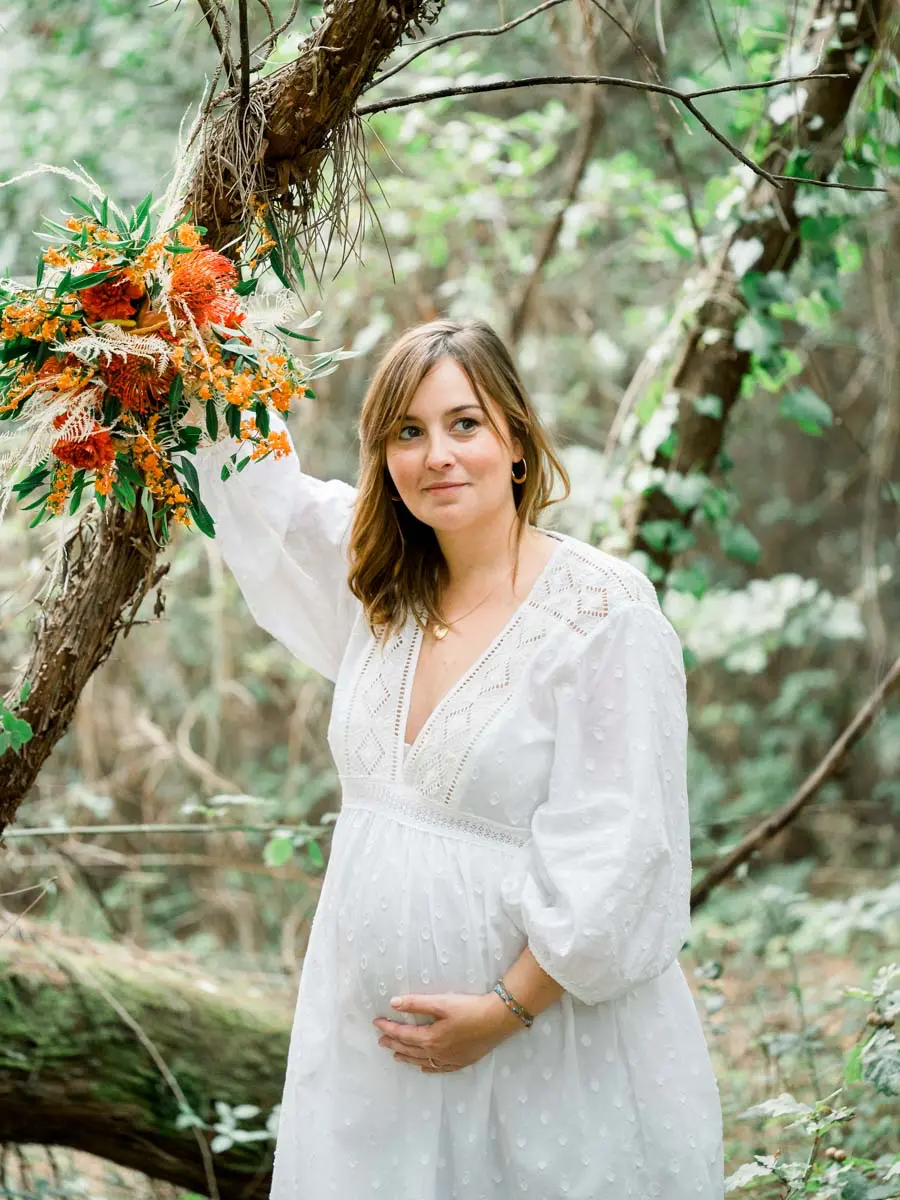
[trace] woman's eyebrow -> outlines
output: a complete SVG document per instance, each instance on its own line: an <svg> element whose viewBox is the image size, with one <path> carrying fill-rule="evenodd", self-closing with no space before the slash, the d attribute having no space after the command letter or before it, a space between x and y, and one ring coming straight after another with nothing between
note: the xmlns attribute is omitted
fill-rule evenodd
<svg viewBox="0 0 900 1200"><path fill-rule="evenodd" d="M452 407L444 411L444 416L458 413L470 409L478 409L480 412L480 406L475 402L471 402ZM420 418L408 413L401 419L406 420L420 420Z"/></svg>

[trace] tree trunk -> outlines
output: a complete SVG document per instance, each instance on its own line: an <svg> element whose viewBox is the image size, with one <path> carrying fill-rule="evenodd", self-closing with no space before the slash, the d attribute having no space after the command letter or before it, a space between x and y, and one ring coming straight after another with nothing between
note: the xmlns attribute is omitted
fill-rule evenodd
<svg viewBox="0 0 900 1200"><path fill-rule="evenodd" d="M747 309L729 256L735 244L759 241L762 250L750 269L761 274L790 271L800 253L799 216L794 205L803 185L786 183L779 190L758 178L747 191L735 230L723 244L704 287L705 296L677 354L668 390L678 394L675 448L670 458L658 451L653 466L679 474L708 473L716 464L730 413L738 399L752 356L735 345L736 325ZM881 0L856 0L848 7L845 0L816 0L801 47L812 54L822 74L845 72L849 78L813 79L801 85L809 93L801 112L772 130L771 149L762 163L772 174L781 174L792 155L801 147L812 152L806 168L812 177L824 180L841 157L846 116L865 69L855 57L860 50L873 50L878 42ZM653 580L663 588L676 553L667 542L645 540L640 529L651 521L673 522L688 527L693 521L697 506L678 507L666 493L664 484L649 487L636 505L631 522L633 548L644 551L659 570ZM693 402L706 395L716 396L721 403L716 415L697 411Z"/></svg>
<svg viewBox="0 0 900 1200"><path fill-rule="evenodd" d="M80 550L68 579L47 604L39 618L30 660L4 703L31 726L35 735L16 753L9 751L0 758L0 839L55 744L67 729L87 680L109 655L119 631L128 626L127 610L135 609L168 568L156 566L157 551L142 508L126 513L111 498L105 513L88 512L71 544ZM435 21L446 0L332 0L324 19L293 66L257 84L266 108L265 170L284 189L293 186L297 203L312 206L331 131L349 115L379 65L396 47L411 27ZM221 248L240 230L243 214L233 204L195 188L189 198L196 221L207 227L210 244ZM205 137L215 140L218 122L212 122ZM19 698L26 683L31 689L24 702Z"/></svg>
<svg viewBox="0 0 900 1200"><path fill-rule="evenodd" d="M260 1129L281 1097L290 1031L290 999L273 1000L271 982L241 975L239 987L204 974L185 956L153 954L61 936L22 923L0 941L0 1143L56 1145L86 1152L203 1195L212 1194L198 1138L208 1145L217 1116L215 1103L256 1105L260 1115L238 1123L244 1130ZM244 1143L214 1155L208 1152L220 1200L265 1200L269 1191L273 1142L268 1139ZM211 1129L178 1129L179 1088L191 1110Z"/></svg>

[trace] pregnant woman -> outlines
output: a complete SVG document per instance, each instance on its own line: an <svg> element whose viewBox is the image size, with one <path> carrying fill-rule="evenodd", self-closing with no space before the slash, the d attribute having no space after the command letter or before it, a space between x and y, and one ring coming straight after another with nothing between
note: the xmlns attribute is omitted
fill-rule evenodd
<svg viewBox="0 0 900 1200"><path fill-rule="evenodd" d="M438 320L409 330L384 354L362 405L359 487L305 475L294 456L264 459L222 482L219 468L238 445L229 438L201 449L196 460L203 498L216 520L219 546L256 620L298 658L336 683L327 738L342 781L340 811L301 976L275 1155L272 1200L628 1200L718 1200L723 1194L720 1102L697 1012L677 957L689 928L689 831L685 776L686 712L682 650L649 582L634 568L576 538L536 527L557 474L568 483L505 347L485 322Z"/></svg>

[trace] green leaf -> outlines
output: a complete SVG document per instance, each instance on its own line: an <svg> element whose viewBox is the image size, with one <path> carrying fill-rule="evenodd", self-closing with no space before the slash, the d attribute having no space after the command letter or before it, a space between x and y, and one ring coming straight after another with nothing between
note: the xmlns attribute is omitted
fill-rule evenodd
<svg viewBox="0 0 900 1200"><path fill-rule="evenodd" d="M205 408L205 423L207 432L210 438L214 441L217 439L219 430L218 416L214 399L210 398L206 403Z"/></svg>
<svg viewBox="0 0 900 1200"><path fill-rule="evenodd" d="M133 510L136 500L136 493L130 482L120 475L112 484L112 489L113 493L123 508L127 511Z"/></svg>
<svg viewBox="0 0 900 1200"><path fill-rule="evenodd" d="M173 416L177 413L179 405L182 399L184 387L184 381L181 373L176 373L171 382L168 394L169 413Z"/></svg>
<svg viewBox="0 0 900 1200"><path fill-rule="evenodd" d="M164 246L164 250L174 255L186 254L191 253L193 249L192 247L173 243Z"/></svg>
<svg viewBox="0 0 900 1200"><path fill-rule="evenodd" d="M144 481L131 460L123 453L117 454L117 465L119 478L129 481L136 489L144 486Z"/></svg>
<svg viewBox="0 0 900 1200"><path fill-rule="evenodd" d="M815 436L821 436L822 428L833 425L834 417L828 404L810 388L805 386L783 396L779 411L780 415L796 423L803 431Z"/></svg>
<svg viewBox="0 0 900 1200"><path fill-rule="evenodd" d="M226 424L231 435L236 438L240 435L242 423L241 409L231 404L226 404L225 411Z"/></svg>
<svg viewBox="0 0 900 1200"><path fill-rule="evenodd" d="M752 312L737 323L734 341L735 347L739 350L750 352L763 357L780 344L782 337L782 330L779 322Z"/></svg>
<svg viewBox="0 0 900 1200"><path fill-rule="evenodd" d="M257 401L254 405L254 413L257 427L263 438L268 438L270 431L270 414L265 404L261 401Z"/></svg>
<svg viewBox="0 0 900 1200"><path fill-rule="evenodd" d="M271 837L264 850L263 858L267 866L274 867L279 867L287 863L293 857L293 835L276 834Z"/></svg>
<svg viewBox="0 0 900 1200"><path fill-rule="evenodd" d="M722 397L712 394L706 394L694 398L693 405L695 411L699 414L717 420L722 419L723 405Z"/></svg>
<svg viewBox="0 0 900 1200"><path fill-rule="evenodd" d="M109 197L104 197L100 207L99 218L99 223L106 228L108 225L109 201Z"/></svg>
<svg viewBox="0 0 900 1200"><path fill-rule="evenodd" d="M181 443L179 448L184 449L191 453L195 453L201 436L201 431L198 427L192 426L185 426L180 428L179 433Z"/></svg>
<svg viewBox="0 0 900 1200"><path fill-rule="evenodd" d="M46 505L44 505L36 516L29 524L29 528L34 528L39 524L47 512Z"/></svg>
<svg viewBox="0 0 900 1200"><path fill-rule="evenodd" d="M71 494L68 511L70 515L74 515L80 504L83 492L86 485L86 470L80 469L74 474Z"/></svg>
<svg viewBox="0 0 900 1200"><path fill-rule="evenodd" d="M694 533L684 528L680 521L664 519L645 522L640 527L640 536L651 549L658 551L667 551L677 554L693 545L695 541Z"/></svg>
<svg viewBox="0 0 900 1200"><path fill-rule="evenodd" d="M177 465L187 483L188 487L199 496L200 492L199 480L197 474L194 464L186 456L181 456L177 461Z"/></svg>
<svg viewBox="0 0 900 1200"><path fill-rule="evenodd" d="M239 282L234 289L235 294L239 296L244 296L252 294L257 290L259 280L256 276Z"/></svg>
<svg viewBox="0 0 900 1200"><path fill-rule="evenodd" d="M24 479L12 485L13 492L17 494L20 499L27 495L47 479L50 473L49 468L45 465L40 465L32 470Z"/></svg>
<svg viewBox="0 0 900 1200"><path fill-rule="evenodd" d="M21 704L25 702L30 694L32 689L32 684L30 680L25 680L19 695L19 703Z"/></svg>
<svg viewBox="0 0 900 1200"><path fill-rule="evenodd" d="M699 599L705 594L709 586L709 576L707 571L697 563L687 567L679 567L672 570L668 578L668 585L674 590L692 595Z"/></svg>
<svg viewBox="0 0 900 1200"><path fill-rule="evenodd" d="M268 257L273 270L277 277L284 287L290 289L291 285L285 272L284 264L280 253L277 249L273 249Z"/></svg>
<svg viewBox="0 0 900 1200"><path fill-rule="evenodd" d="M285 327L276 324L275 327L278 331L292 338L309 342L316 342L321 339L315 337L291 330Z"/></svg>
<svg viewBox="0 0 900 1200"><path fill-rule="evenodd" d="M668 225L662 224L657 227L657 231L669 247L675 251L681 258L689 261L693 259L694 253L691 249L680 242L672 230Z"/></svg>
<svg viewBox="0 0 900 1200"><path fill-rule="evenodd" d="M196 492L189 490L190 510L197 528L209 538L215 538L215 524L211 515Z"/></svg>
<svg viewBox="0 0 900 1200"><path fill-rule="evenodd" d="M23 511L29 511L35 508L39 505L45 503L50 493L48 491L30 504L25 505L25 504L20 505Z"/></svg>
<svg viewBox="0 0 900 1200"><path fill-rule="evenodd" d="M71 279L67 291L78 291L90 288L108 279L118 273L119 268L95 272L90 272ZM56 292L59 294L59 287Z"/></svg>
<svg viewBox="0 0 900 1200"><path fill-rule="evenodd" d="M324 856L318 842L314 840L310 840L306 845L306 850L311 863L318 868L323 868L325 864Z"/></svg>
<svg viewBox="0 0 900 1200"><path fill-rule="evenodd" d="M148 521L148 527L155 544L160 548L163 544L157 537L154 525L154 504L152 494L148 488L143 488L141 492L141 504Z"/></svg>
<svg viewBox="0 0 900 1200"><path fill-rule="evenodd" d="M237 463L236 469L237 473L242 472L253 460L249 455Z"/></svg>
<svg viewBox="0 0 900 1200"><path fill-rule="evenodd" d="M38 257L38 261L36 275L35 287L40 288L44 274L45 264L42 251Z"/></svg>
<svg viewBox="0 0 900 1200"><path fill-rule="evenodd" d="M844 1078L847 1083L853 1083L860 1082L863 1076L862 1067L862 1045L858 1043L851 1049L844 1066Z"/></svg>
<svg viewBox="0 0 900 1200"><path fill-rule="evenodd" d="M93 219L96 219L96 213L93 206L83 201L74 195L70 195L71 200L80 210Z"/></svg>
<svg viewBox="0 0 900 1200"><path fill-rule="evenodd" d="M152 203L152 193L148 193L136 208L132 220L131 228L135 229L144 221L148 214Z"/></svg>
<svg viewBox="0 0 900 1200"><path fill-rule="evenodd" d="M734 523L720 526L720 542L724 551L728 556L753 565L759 560L761 552L760 544L748 528L740 524Z"/></svg>

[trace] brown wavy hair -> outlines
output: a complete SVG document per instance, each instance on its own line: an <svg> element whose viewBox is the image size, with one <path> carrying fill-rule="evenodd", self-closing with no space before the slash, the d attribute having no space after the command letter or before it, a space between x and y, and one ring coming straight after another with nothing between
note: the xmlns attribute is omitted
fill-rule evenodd
<svg viewBox="0 0 900 1200"><path fill-rule="evenodd" d="M501 441L517 437L523 446L527 473L522 485L510 480L516 507L516 545L518 550L523 532L540 511L570 495L570 479L556 453L503 342L489 324L476 318L460 322L442 318L410 328L390 346L379 362L363 402L359 421L360 461L358 496L350 532L348 584L360 600L374 636L379 626L385 639L401 627L411 612L419 624L442 620L440 600L450 575L433 528L415 517L401 500L392 500L393 486L386 464L386 442L407 410L420 383L441 358L448 356L464 371L487 420ZM484 402L487 394L505 415L510 435L500 428ZM563 496L552 498L552 491L557 475L564 485Z"/></svg>

